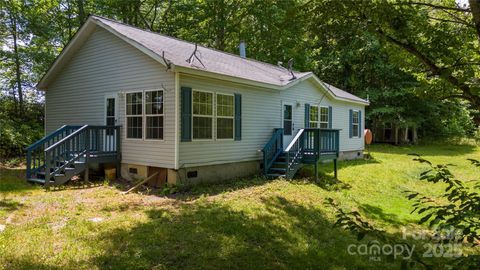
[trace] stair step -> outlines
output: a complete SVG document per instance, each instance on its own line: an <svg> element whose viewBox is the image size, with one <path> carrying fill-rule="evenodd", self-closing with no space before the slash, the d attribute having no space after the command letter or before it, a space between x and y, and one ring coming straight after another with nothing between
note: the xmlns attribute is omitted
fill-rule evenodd
<svg viewBox="0 0 480 270"><path fill-rule="evenodd" d="M287 162L276 161L272 164L275 165L287 165Z"/></svg>
<svg viewBox="0 0 480 270"><path fill-rule="evenodd" d="M55 177L65 177L65 174L55 174Z"/></svg>
<svg viewBox="0 0 480 270"><path fill-rule="evenodd" d="M270 173L266 175L268 178L275 178L282 177L286 177L286 175L284 174L280 174Z"/></svg>
<svg viewBox="0 0 480 270"><path fill-rule="evenodd" d="M85 164L85 161L78 160L73 163L75 164Z"/></svg>
<svg viewBox="0 0 480 270"><path fill-rule="evenodd" d="M286 172L286 168L270 168L269 171L278 172L286 173L284 172Z"/></svg>
<svg viewBox="0 0 480 270"><path fill-rule="evenodd" d="M45 179L31 178L29 178L28 181L30 182L42 184L45 184Z"/></svg>
<svg viewBox="0 0 480 270"><path fill-rule="evenodd" d="M73 171L77 170L73 167L67 167L63 169L67 172L68 171Z"/></svg>

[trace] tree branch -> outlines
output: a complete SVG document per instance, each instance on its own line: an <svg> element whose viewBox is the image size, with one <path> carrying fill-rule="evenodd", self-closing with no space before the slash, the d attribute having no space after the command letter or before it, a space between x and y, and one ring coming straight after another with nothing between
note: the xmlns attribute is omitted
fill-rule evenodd
<svg viewBox="0 0 480 270"><path fill-rule="evenodd" d="M472 11L468 8L452 7L437 5L429 3L417 2L405 2L401 3L396 3L393 5L414 5L427 6L435 9L446 10L450 10L460 12L468 12Z"/></svg>
<svg viewBox="0 0 480 270"><path fill-rule="evenodd" d="M476 27L472 24L467 22L456 20L452 20L439 18L428 16L427 16L429 19L443 22L452 23L460 24L473 28L475 28Z"/></svg>

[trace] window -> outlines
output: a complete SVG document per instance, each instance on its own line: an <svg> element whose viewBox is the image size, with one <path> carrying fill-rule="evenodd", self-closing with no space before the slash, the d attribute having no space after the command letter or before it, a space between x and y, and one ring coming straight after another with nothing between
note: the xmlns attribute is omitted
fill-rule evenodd
<svg viewBox="0 0 480 270"><path fill-rule="evenodd" d="M193 139L213 139L213 93L197 91L193 91L192 94L193 119L192 123L193 135Z"/></svg>
<svg viewBox="0 0 480 270"><path fill-rule="evenodd" d="M325 129L329 128L329 107L321 107L320 110L320 128L324 128Z"/></svg>
<svg viewBox="0 0 480 270"><path fill-rule="evenodd" d="M217 134L217 139L234 139L234 95L218 94L216 96L216 112L217 120L216 118L217 128L216 126Z"/></svg>
<svg viewBox="0 0 480 270"><path fill-rule="evenodd" d="M352 136L355 137L359 137L360 132L359 131L359 111L353 111L352 118Z"/></svg>
<svg viewBox="0 0 480 270"><path fill-rule="evenodd" d="M139 139L143 139L142 127L143 127L142 104L142 92L137 92L133 93L127 93L126 98L126 118L127 134L127 138Z"/></svg>
<svg viewBox="0 0 480 270"><path fill-rule="evenodd" d="M164 98L163 95L163 91L145 91L145 112L146 134L146 139L163 139L164 118L163 113L163 102Z"/></svg>
<svg viewBox="0 0 480 270"><path fill-rule="evenodd" d="M317 106L310 106L309 117L309 127L312 128L318 128L319 115L318 108Z"/></svg>
<svg viewBox="0 0 480 270"><path fill-rule="evenodd" d="M163 139L164 125L164 93L160 90L151 90L147 91L130 93L126 93L126 137L130 139Z"/></svg>
<svg viewBox="0 0 480 270"><path fill-rule="evenodd" d="M293 121L292 112L292 105L284 104L283 107L283 113L284 113L283 117L283 121L284 135L291 135L293 134L292 130L293 128L293 124L292 119Z"/></svg>

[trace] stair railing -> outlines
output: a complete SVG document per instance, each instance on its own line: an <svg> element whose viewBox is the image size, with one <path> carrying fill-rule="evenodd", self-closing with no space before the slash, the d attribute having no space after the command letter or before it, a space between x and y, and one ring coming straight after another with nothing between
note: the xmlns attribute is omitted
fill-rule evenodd
<svg viewBox="0 0 480 270"><path fill-rule="evenodd" d="M264 174L266 175L276 159L282 153L283 149L283 128L275 128L273 132L272 136L262 150L263 154L263 166Z"/></svg>
<svg viewBox="0 0 480 270"><path fill-rule="evenodd" d="M44 150L50 146L64 138L82 126L68 125L64 125L58 129L43 138L32 144L25 149L27 151L26 160L26 174L27 178L32 178L30 177L41 169L45 167L45 159Z"/></svg>
<svg viewBox="0 0 480 270"><path fill-rule="evenodd" d="M304 133L305 129L300 129L285 150L286 154L286 163L287 161L286 174L287 178L291 178L296 171L301 165L303 159L304 151Z"/></svg>
<svg viewBox="0 0 480 270"><path fill-rule="evenodd" d="M82 157L84 157L90 147L90 143L88 125L83 126L59 141L45 149L44 153L45 155L45 183L47 186L52 176L64 170L68 166Z"/></svg>

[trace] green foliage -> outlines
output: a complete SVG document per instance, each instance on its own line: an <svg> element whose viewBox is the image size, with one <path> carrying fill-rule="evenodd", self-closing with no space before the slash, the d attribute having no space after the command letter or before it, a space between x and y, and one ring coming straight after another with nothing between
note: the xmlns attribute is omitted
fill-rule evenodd
<svg viewBox="0 0 480 270"><path fill-rule="evenodd" d="M480 188L480 179L468 182L462 181L456 178L449 169L452 164L443 164L435 165L418 155L414 160L430 167L420 173L420 180L433 184L443 183L446 187L443 193L436 197L422 195L418 192L407 192L407 198L414 201L412 214L416 213L420 216L419 224L427 224L438 232L448 232L448 234L436 236L440 239L440 244L457 243L469 244L472 248L478 246L480 242L480 196L478 192ZM363 218L357 210L348 212L340 208L334 200L329 198L325 203L335 208L337 220L335 226L341 227L357 235L357 240L361 240L367 235L385 244L391 244L410 245L397 239L398 238L378 229ZM475 256L462 255L457 258L453 259L451 263L457 269L476 269L480 262L480 256ZM434 266L424 261L422 251L416 249L408 263L402 260L402 269L421 266L426 269L437 268L441 265ZM473 159L468 159L473 166L480 167L480 161Z"/></svg>
<svg viewBox="0 0 480 270"><path fill-rule="evenodd" d="M17 157L24 154L24 148L37 140L43 136L43 104L30 103L26 108L26 115L21 117L17 115L14 110L14 106L15 102L10 98L0 94L0 158L4 159L5 158Z"/></svg>

